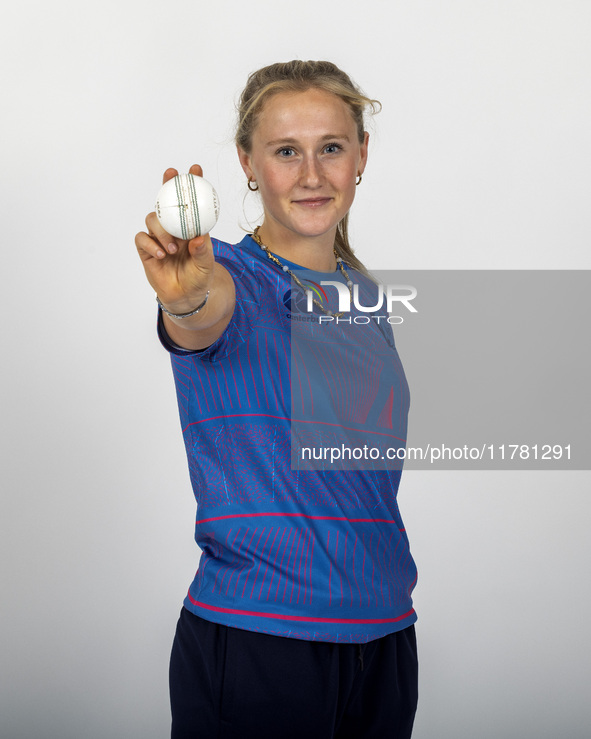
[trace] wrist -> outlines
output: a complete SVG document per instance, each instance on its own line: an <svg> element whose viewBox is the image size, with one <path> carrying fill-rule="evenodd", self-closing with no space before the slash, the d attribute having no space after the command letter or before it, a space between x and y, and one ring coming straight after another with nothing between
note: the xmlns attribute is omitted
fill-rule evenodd
<svg viewBox="0 0 591 739"><path fill-rule="evenodd" d="M205 306L208 300L210 294L210 290L208 290L202 299L198 301L196 300L192 303L185 301L181 303L169 304L164 304L160 299L158 295L156 295L156 300L161 310L171 318L179 320L186 319L199 313Z"/></svg>

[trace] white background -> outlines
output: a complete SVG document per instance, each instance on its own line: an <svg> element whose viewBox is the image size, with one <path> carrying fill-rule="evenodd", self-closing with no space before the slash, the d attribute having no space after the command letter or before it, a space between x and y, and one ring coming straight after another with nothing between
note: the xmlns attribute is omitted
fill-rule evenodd
<svg viewBox="0 0 591 739"><path fill-rule="evenodd" d="M155 301L135 252L133 238L153 204L164 169L200 163L220 194L223 214L213 235L236 242L257 215L256 197L248 194L232 143L235 101L250 70L290 58L333 59L384 107L371 124L370 160L352 212L353 240L362 259L373 268L449 268L591 269L589 238L591 4L583 0L449 0L279 3L275 1L57 2L6 3L1 16L2 93L2 340L1 665L0 735L8 739L160 739L168 734L167 664L176 618L198 560L193 535L194 510L168 357L155 338ZM416 593L421 670L421 694L415 739L578 738L590 736L589 472L412 472L404 476L399 499L421 576Z"/></svg>

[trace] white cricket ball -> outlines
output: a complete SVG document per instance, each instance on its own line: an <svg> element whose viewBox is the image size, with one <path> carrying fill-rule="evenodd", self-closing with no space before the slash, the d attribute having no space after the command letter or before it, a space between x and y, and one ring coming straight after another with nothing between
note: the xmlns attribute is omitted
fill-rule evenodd
<svg viewBox="0 0 591 739"><path fill-rule="evenodd" d="M169 235L180 239L188 240L209 232L218 220L219 212L219 201L216 191L210 183L201 177L191 174L180 174L169 180L163 185L158 194L155 209L159 222Z"/></svg>

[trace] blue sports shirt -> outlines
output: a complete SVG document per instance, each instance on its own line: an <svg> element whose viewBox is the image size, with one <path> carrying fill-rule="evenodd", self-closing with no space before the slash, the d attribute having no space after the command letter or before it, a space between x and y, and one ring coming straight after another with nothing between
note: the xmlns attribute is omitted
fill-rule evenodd
<svg viewBox="0 0 591 739"><path fill-rule="evenodd" d="M170 353L192 486L197 503L195 538L201 552L198 569L184 601L185 607L202 618L234 627L306 640L363 643L409 626L417 620L411 597L417 574L396 500L402 470L372 460L361 463L335 462L326 450L338 449L344 458L347 450L369 444L377 450L405 447L409 392L389 324L352 308L339 325L323 312L306 313L306 299L287 273L271 262L250 235L234 246L213 239L215 257L230 273L237 289L233 318L222 336L204 351L192 352L177 347L169 340L159 314L159 337ZM297 272L302 280L328 308L336 306L336 289L319 285L326 280L344 282L339 270L331 274L307 271ZM351 279L366 291L368 279L347 267ZM302 462L302 447L307 449L309 462ZM282 259L293 271L302 269Z"/></svg>

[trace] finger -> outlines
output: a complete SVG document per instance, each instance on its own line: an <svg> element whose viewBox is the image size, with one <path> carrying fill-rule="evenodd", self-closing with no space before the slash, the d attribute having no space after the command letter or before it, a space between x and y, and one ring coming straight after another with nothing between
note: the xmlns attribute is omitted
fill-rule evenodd
<svg viewBox="0 0 591 739"><path fill-rule="evenodd" d="M205 235L198 236L192 239L188 243L188 248L191 256L196 256L205 251L208 245L209 237L206 233Z"/></svg>
<svg viewBox="0 0 591 739"><path fill-rule="evenodd" d="M178 171L176 169L172 168L168 168L164 173L163 178L163 184L174 177L178 175Z"/></svg>
<svg viewBox="0 0 591 739"><path fill-rule="evenodd" d="M213 246L209 234L204 234L204 235L196 237L188 242L188 247L189 253L195 264L199 266L202 269L211 270L213 267L214 258L213 253Z"/></svg>
<svg viewBox="0 0 591 739"><path fill-rule="evenodd" d="M166 253L162 248L160 244L148 234L144 232L139 232L135 237L135 243L142 262L152 258L160 260L166 257Z"/></svg>
<svg viewBox="0 0 591 739"><path fill-rule="evenodd" d="M160 246L169 254L174 254L178 251L179 245L173 236L167 233L160 223L155 212L150 212L145 220L149 235L154 239L159 242Z"/></svg>
<svg viewBox="0 0 591 739"><path fill-rule="evenodd" d="M201 166L196 164L194 164L190 167L189 172L191 174L202 177L203 175L203 171Z"/></svg>

